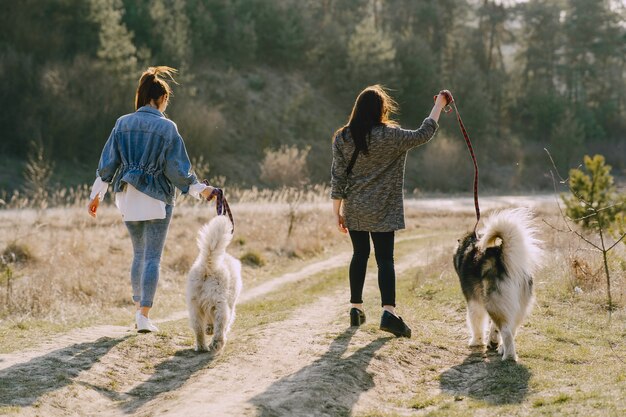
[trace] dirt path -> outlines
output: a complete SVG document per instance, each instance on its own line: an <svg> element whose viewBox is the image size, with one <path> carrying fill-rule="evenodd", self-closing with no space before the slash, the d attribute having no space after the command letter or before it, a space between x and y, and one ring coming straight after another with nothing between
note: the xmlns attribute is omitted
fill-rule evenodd
<svg viewBox="0 0 626 417"><path fill-rule="evenodd" d="M69 332L44 341L36 348L4 354L0 354L0 371L5 369L75 344L90 343L104 337L119 338L134 333L132 328L125 326L103 325L86 328L76 329ZM332 257L308 264L298 271L283 274L255 287L248 289L244 288L238 302L241 304L274 291L283 285L301 280L318 273L346 265L349 261L351 252L343 252ZM155 320L156 323L161 323L179 320L187 317L187 311L178 311L163 319ZM435 235L422 235L420 236L404 236L395 241L399 243L403 241L428 238Z"/></svg>
<svg viewBox="0 0 626 417"><path fill-rule="evenodd" d="M37 348L5 354L0 354L0 371L9 367L75 344L88 343L93 342L103 337L119 338L134 332L131 328L126 326L102 325L86 328L76 329L64 334L45 341ZM294 282L327 270L346 265L351 253L345 252L327 259L309 264L297 272L287 273L251 289L244 289L239 300L240 304L273 291L287 283ZM187 311L178 311L167 317L159 320L154 321L160 323L178 320L187 317Z"/></svg>
<svg viewBox="0 0 626 417"><path fill-rule="evenodd" d="M181 312L169 317L161 334L138 337L127 327L102 326L72 331L27 352L0 356L0 415L47 416L237 416L248 417L370 415L421 415L430 413L450 415L534 414L546 409L547 414L557 414L568 400L561 388L575 386L571 378L555 371L565 367L568 374L577 368L592 367L600 356L590 361L586 348L560 334L553 336L576 362L563 362L563 353L553 354L553 345L544 345L549 335L540 332L537 320L525 329L525 338L540 347L527 344L524 350L526 363L503 363L497 355L467 350L461 301L442 295L450 282L429 287L432 283L409 288L415 297L400 309L409 316L415 337L409 340L390 337L377 329L377 308L368 310L368 323L356 331L347 327L345 300L347 289L328 290L308 304L291 311L287 317L251 329L248 324L235 330L225 353L217 359L190 349L187 324L170 322L185 315ZM242 294L240 302L244 303L277 291L282 286L346 264L350 254L340 253L269 281ZM415 252L399 259L396 265L398 275L433 260L440 251L448 252L450 248L433 244L411 245L404 247ZM596 410L598 404L610 406L623 396L622 374L611 375L617 382L582 400L587 410ZM377 296L376 279L371 272L367 279L366 294ZM404 291L413 280L405 273ZM408 234L397 241L417 238ZM575 412L577 404L571 403L570 413ZM549 326L558 327L561 318ZM173 331L179 325L186 328Z"/></svg>
<svg viewBox="0 0 626 417"><path fill-rule="evenodd" d="M128 363L128 359L140 349L145 357L153 353L147 345L123 347L127 351L113 348L135 333L126 326L101 326L75 330L45 342L35 349L0 356L0 390L8 390L1 397L19 399L3 403L26 407L19 410L22 415L155 415L190 416L201 410L204 415L307 415L311 409L320 410L320 404L324 404L323 410L315 414L335 415L354 409L359 401L377 395L373 377L366 371L379 350L385 343L403 343L376 333L376 340L363 331L354 333L346 329L343 293L333 293L322 296L312 304L297 309L288 319L260 327L254 334L238 334L250 345L240 352L231 352L214 361L209 355L198 355L189 350L174 350L151 370L150 364ZM241 297L240 304L277 290L280 286L347 264L350 253L342 253L308 265L298 271L285 274L244 292ZM397 273L419 266L422 258L414 253L397 263ZM186 317L186 312L179 312L161 321L168 322ZM374 290L376 280L370 276L368 282L369 292ZM110 388L103 387L104 376L110 377ZM486 204L496 206L509 202L494 201ZM402 237L399 241L417 238L411 235ZM426 250L438 251L432 246Z"/></svg>
<svg viewBox="0 0 626 417"><path fill-rule="evenodd" d="M105 416L128 415L149 416L156 415L189 416L198 414L215 416L226 415L296 415L308 414L306 410L320 401L330 398L328 415L334 415L333 410L349 410L358 400L360 394L373 386L372 378L366 373L367 363L379 348L391 338L383 336L370 343L362 340L364 335L346 330L344 290L324 295L312 304L299 308L286 320L265 325L252 335L236 335L248 340L250 345L247 349L229 353L214 362L210 355L198 355L189 350L177 352L157 366L156 370L145 372L148 376L120 389L112 385L110 390L102 388L105 377L118 374L134 377L142 370L135 364L128 364L123 352L113 348L133 333L124 326L101 326L73 331L30 351L0 356L0 379L10 380L8 373L34 384L14 388L16 398L23 399L16 405L36 405L21 409L21 415L100 415ZM350 254L342 254L311 264L297 272L284 275L242 294L242 302L275 290L282 285L346 264ZM397 274L421 264L421 257L413 255L397 263ZM376 277L368 276L368 291L375 291ZM349 346L362 346L358 351L344 359ZM64 378L54 379L55 367L63 367ZM335 366L345 369L344 376L332 372ZM38 399L49 393L42 405ZM147 349L141 345L134 349Z"/></svg>
<svg viewBox="0 0 626 417"><path fill-rule="evenodd" d="M382 333L378 339L370 343L346 326L345 307L345 288L337 292L323 296L312 304L297 309L287 320L273 323L262 328L255 336L254 346L250 351L236 352L230 355L225 360L198 373L178 391L168 392L167 399L155 398L137 410L137 415L148 416L156 415L178 417L197 415L199 409L203 416L275 416L310 415L311 410L318 410L320 402L327 403L328 415L334 415L341 410L349 409L358 401L360 394L373 386L372 378L366 373L367 363L379 348L392 338ZM398 276L408 269L424 264L421 257L410 256L398 263L396 269ZM367 291L377 291L375 273L368 273ZM352 338L362 340L354 340L355 346L364 345L351 355L344 357ZM375 322L378 318L377 314L372 314L369 319ZM109 409L100 415L111 415ZM338 375L333 369L342 370ZM360 362L356 367L354 362Z"/></svg>

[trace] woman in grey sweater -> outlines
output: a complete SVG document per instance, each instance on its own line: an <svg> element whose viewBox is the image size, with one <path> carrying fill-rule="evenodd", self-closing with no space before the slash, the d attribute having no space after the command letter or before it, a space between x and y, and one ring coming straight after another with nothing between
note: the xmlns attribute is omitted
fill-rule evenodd
<svg viewBox="0 0 626 417"><path fill-rule="evenodd" d="M333 140L333 159L331 171L331 195L334 212L339 230L344 233L349 233L353 246L353 256L349 268L351 299L350 321L352 326L357 326L365 322L362 295L368 259L370 252L370 235L373 242L378 269L378 280L383 310L380 328L398 336L411 337L411 330L395 312L395 274L393 256L395 231L404 228L403 192L404 172L407 151L429 141L437 130L440 113L447 103L446 92L442 91L437 97L429 117L425 119L418 130L404 130L389 118L398 106L381 86L375 85L363 90L356 99L348 124L337 130Z"/></svg>

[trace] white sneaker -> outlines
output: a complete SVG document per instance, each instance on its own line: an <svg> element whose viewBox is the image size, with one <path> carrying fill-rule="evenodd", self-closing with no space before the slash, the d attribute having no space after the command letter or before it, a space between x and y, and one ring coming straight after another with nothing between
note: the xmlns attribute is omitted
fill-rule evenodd
<svg viewBox="0 0 626 417"><path fill-rule="evenodd" d="M138 309L136 312L136 328L139 333L158 332L159 330L151 321L150 319L141 314L141 313Z"/></svg>

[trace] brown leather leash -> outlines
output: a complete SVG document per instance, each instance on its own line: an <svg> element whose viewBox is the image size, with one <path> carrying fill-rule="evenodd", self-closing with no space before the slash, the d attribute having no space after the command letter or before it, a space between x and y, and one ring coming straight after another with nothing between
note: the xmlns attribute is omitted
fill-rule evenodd
<svg viewBox="0 0 626 417"><path fill-rule="evenodd" d="M234 233L234 219L228 203L225 197L222 189L218 188L214 188L210 195L206 198L207 202L211 202L214 197L216 200L216 209L217 215L228 215L229 218L233 227L231 233L235 234ZM204 179L202 183L208 186L209 184L208 180Z"/></svg>
<svg viewBox="0 0 626 417"><path fill-rule="evenodd" d="M473 187L474 201L476 216L476 223L474 227L474 232L475 234L480 218L480 210L478 200L478 188L479 178L478 180L479 171L477 162L473 148L467 131L463 123L455 101L450 92L446 90L442 90L439 94L442 94L446 97L447 103L444 108L444 112L448 113L452 111L452 107L454 108L459 126L464 138L474 165L474 178ZM435 96L436 101L437 96Z"/></svg>

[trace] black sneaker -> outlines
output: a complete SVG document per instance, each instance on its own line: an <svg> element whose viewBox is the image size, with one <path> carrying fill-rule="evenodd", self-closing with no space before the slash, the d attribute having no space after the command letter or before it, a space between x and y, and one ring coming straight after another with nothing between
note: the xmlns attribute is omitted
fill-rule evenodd
<svg viewBox="0 0 626 417"><path fill-rule="evenodd" d="M360 325L365 323L366 319L366 317L363 311L357 308L351 308L350 313L350 325L353 326L360 326Z"/></svg>
<svg viewBox="0 0 626 417"><path fill-rule="evenodd" d="M380 329L391 333L398 337L404 337L411 338L411 330L404 322L401 317L397 317L389 312L385 310L383 313L381 318Z"/></svg>

